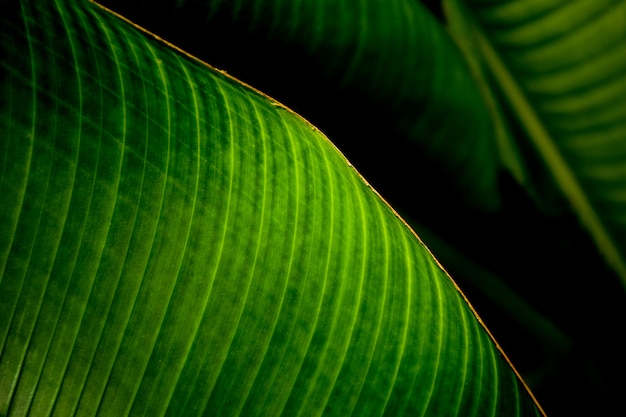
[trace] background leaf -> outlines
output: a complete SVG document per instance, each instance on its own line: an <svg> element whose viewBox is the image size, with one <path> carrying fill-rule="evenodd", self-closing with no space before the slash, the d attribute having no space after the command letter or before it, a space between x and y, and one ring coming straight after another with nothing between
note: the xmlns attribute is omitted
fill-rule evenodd
<svg viewBox="0 0 626 417"><path fill-rule="evenodd" d="M621 377L626 368L622 353L626 346L613 330L619 328L626 314L626 294L617 272L608 271L607 262L598 255L598 249L609 244L609 252L622 251L620 218L622 210L619 195L625 184L619 173L624 164L621 150L624 143L624 101L618 93L624 80L624 61L623 2L447 1L447 13L454 35L472 61L484 70L485 92L496 100L497 109L503 116L503 123L511 133L508 151L517 158L524 186L534 197L533 205L513 183L503 189L503 209L489 228L496 244L483 244L483 251L492 255L479 261L499 275L530 303L553 320L573 340L572 350L553 361L541 348L550 338L530 343L509 330L512 322L499 319L503 310L482 303L483 294L465 289L490 328L522 370L549 415L612 414L623 406L617 400L625 386ZM480 251L454 237L455 246L474 260L481 259ZM444 253L436 254L461 284L465 279L454 264L446 262ZM596 245L585 234L599 226L607 230L595 234ZM564 194L577 213L561 203ZM581 230L581 219L588 230ZM536 380L531 374L544 375ZM601 91L617 93L614 97Z"/></svg>
<svg viewBox="0 0 626 417"><path fill-rule="evenodd" d="M267 97L141 33L119 19L87 2L61 1L12 3L2 13L2 166L0 180L1 207L0 277L0 413L8 415L292 415L426 415L540 415L536 405L457 289L415 235L371 189L330 142L312 126Z"/></svg>
<svg viewBox="0 0 626 417"><path fill-rule="evenodd" d="M626 225L624 221L626 172L626 101L623 97L626 92L626 1L512 1L495 3L467 0L462 2L451 1L451 9L459 11L459 20L464 18L474 32L478 51L491 73L494 88L498 89L525 129L526 137L531 141L562 192L568 199L609 263L626 284ZM544 176L539 181L552 181Z"/></svg>

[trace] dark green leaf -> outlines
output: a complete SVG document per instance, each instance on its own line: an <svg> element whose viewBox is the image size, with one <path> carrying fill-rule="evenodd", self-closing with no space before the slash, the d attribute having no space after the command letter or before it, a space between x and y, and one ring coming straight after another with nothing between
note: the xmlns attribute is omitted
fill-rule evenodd
<svg viewBox="0 0 626 417"><path fill-rule="evenodd" d="M120 19L87 2L59 0L55 2L13 1L1 16L2 78L0 209L0 413L10 416L237 415L254 416L345 415L409 415L516 416L541 414L534 401L455 286L415 235L363 180L334 146L315 128L271 99L142 33Z"/></svg>

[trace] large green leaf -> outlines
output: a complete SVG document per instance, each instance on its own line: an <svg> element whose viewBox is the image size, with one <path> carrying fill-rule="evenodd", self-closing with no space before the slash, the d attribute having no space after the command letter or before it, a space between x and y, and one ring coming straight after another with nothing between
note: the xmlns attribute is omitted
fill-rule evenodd
<svg viewBox="0 0 626 417"><path fill-rule="evenodd" d="M374 192L321 132L271 99L135 29L126 22L86 1L9 2L1 14L2 76L0 211L0 412L1 416L251 415L409 415L516 416L541 414L536 404L449 277L401 219Z"/></svg>
<svg viewBox="0 0 626 417"><path fill-rule="evenodd" d="M448 1L453 24L465 27L459 33L466 37L474 37L475 49L494 81L492 85L515 113L560 189L567 197L608 261L626 283L626 124L626 4L625 0L517 0L496 2L481 0ZM522 162L528 165L537 161Z"/></svg>
<svg viewBox="0 0 626 417"><path fill-rule="evenodd" d="M497 158L488 115L478 89L460 53L442 26L418 0L366 0L338 2L334 0L300 0L294 1L266 0L242 1L204 0L163 1L102 0L103 3L212 64L270 93L314 122L322 131L332 133L335 141L374 182L393 188L395 183L412 184L423 175L445 177L451 191L456 190L455 201L462 195L476 205L495 206L498 199L496 187ZM425 195L422 205L432 205L441 199L439 187L422 185L419 191L407 187L394 193ZM348 119L351 129L344 129ZM401 154L411 154L403 160Z"/></svg>

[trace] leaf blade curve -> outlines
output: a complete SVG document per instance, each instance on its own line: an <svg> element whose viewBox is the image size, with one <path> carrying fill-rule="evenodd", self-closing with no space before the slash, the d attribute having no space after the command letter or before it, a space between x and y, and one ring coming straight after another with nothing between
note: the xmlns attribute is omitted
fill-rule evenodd
<svg viewBox="0 0 626 417"><path fill-rule="evenodd" d="M236 2L197 0L148 3L108 0L101 3L119 12L208 62L269 93L313 122L325 132L334 134L333 141L350 156L368 178L383 176L380 183L411 183L414 178L436 172L448 181L460 197L476 206L494 208L498 205L497 180L498 166L489 117L479 92L461 55L442 26L420 2L367 0L344 3L304 0L294 2L270 1ZM347 132L337 118L350 121L353 128ZM370 161L383 159L385 170L376 169L382 164ZM393 147L394 151L387 155L380 150ZM413 156L405 161L400 156L408 152Z"/></svg>
<svg viewBox="0 0 626 417"><path fill-rule="evenodd" d="M0 412L9 415L124 415L129 414L244 415L343 415L347 412L376 415L421 412L515 412L519 415L539 415L539 409L448 276L410 230L317 129L267 97L135 30L127 23L89 3L59 0L53 3L17 2L2 17L2 45L15 45L2 65L4 97L13 101L2 109L2 132L7 154L0 185L11 197L2 207L3 228L16 231L2 245L1 299ZM514 400L504 398L507 391L516 392ZM486 395L498 386L503 394ZM473 380L473 388L457 389Z"/></svg>

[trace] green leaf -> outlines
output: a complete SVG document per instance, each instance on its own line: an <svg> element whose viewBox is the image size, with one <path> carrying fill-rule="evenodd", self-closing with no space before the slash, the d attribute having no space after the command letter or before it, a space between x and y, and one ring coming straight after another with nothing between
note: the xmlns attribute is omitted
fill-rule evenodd
<svg viewBox="0 0 626 417"><path fill-rule="evenodd" d="M322 131L332 133L334 141L361 167L368 178L378 177L389 171L381 183L402 183L411 187L422 175L434 176L450 184L449 188L475 205L494 208L498 202L496 174L498 167L490 119L478 89L462 56L442 26L419 1L362 0L338 3L334 0L301 0L288 2L276 0L234 1L205 0L163 1L154 2L106 0L103 3L208 62L270 93L314 122ZM433 187L423 204L434 204L440 197L440 189ZM419 190L410 190L415 194L427 193L424 186ZM397 154L412 154L403 161ZM397 148L387 156L386 149ZM351 128L345 129L347 119Z"/></svg>
<svg viewBox="0 0 626 417"><path fill-rule="evenodd" d="M504 96L526 130L527 137L534 145L554 179L596 241L598 247L626 285L626 197L624 191L626 183L626 66L626 1L620 0L557 0L547 1L523 0L499 2L466 0L448 2L457 22L464 19L462 25L471 27L480 56L495 81L495 88Z"/></svg>
<svg viewBox="0 0 626 417"><path fill-rule="evenodd" d="M0 414L9 416L236 415L335 415L460 415L464 416L539 415L541 410L448 276L403 221L379 197L319 131L277 102L137 30L126 22L88 2L58 0L54 2L12 1L1 14L2 76L0 210Z"/></svg>

